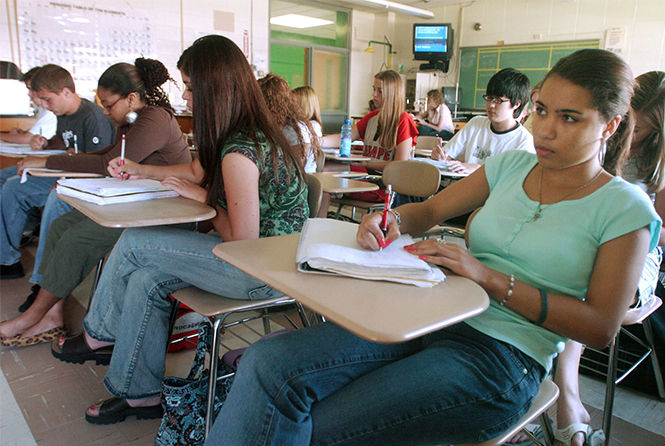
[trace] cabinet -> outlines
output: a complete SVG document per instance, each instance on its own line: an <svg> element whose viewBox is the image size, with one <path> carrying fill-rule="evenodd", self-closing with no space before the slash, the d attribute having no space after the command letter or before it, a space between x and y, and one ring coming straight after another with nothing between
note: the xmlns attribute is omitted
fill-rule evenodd
<svg viewBox="0 0 665 446"><path fill-rule="evenodd" d="M421 112L425 111L427 92L433 89L439 89L439 77L436 72L419 72L417 73L404 75L406 99L406 110L411 111Z"/></svg>

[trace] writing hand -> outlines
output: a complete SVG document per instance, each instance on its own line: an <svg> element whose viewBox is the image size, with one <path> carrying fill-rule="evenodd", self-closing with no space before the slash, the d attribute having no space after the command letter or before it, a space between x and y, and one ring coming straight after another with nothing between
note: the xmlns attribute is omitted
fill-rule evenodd
<svg viewBox="0 0 665 446"><path fill-rule="evenodd" d="M386 217L388 222L387 229L385 236L381 228L382 212L377 211L363 217L356 236L357 242L365 249L377 250L388 246L389 244L400 236L400 232L399 227L396 222L393 212L388 212Z"/></svg>
<svg viewBox="0 0 665 446"><path fill-rule="evenodd" d="M448 160L449 158L448 154L445 151L441 143L439 142L438 141L436 146L432 148L432 152L430 156L431 159L436 160Z"/></svg>
<svg viewBox="0 0 665 446"><path fill-rule="evenodd" d="M43 137L38 135L35 135L30 138L29 144L32 150L41 150L47 145L48 141L47 139Z"/></svg>
<svg viewBox="0 0 665 446"><path fill-rule="evenodd" d="M111 176L123 179L133 179L146 178L143 174L141 165L125 158L123 165L123 161L119 156L109 161L107 168L107 170Z"/></svg>

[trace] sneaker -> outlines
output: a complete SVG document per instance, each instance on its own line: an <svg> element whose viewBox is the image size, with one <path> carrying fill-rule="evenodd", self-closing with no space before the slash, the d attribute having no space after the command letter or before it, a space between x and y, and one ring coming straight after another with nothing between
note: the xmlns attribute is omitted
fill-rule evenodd
<svg viewBox="0 0 665 446"><path fill-rule="evenodd" d="M36 284L31 287L31 292L27 297L24 303L22 304L18 307L18 311L22 313L26 311L32 304L36 298L40 289L41 289L40 285Z"/></svg>
<svg viewBox="0 0 665 446"><path fill-rule="evenodd" d="M22 278L25 274L21 263L20 261L10 265L0 265L0 280Z"/></svg>

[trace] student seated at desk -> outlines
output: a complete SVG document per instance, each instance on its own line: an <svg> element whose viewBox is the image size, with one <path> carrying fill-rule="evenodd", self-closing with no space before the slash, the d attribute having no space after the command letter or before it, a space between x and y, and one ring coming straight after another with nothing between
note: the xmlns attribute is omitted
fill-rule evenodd
<svg viewBox="0 0 665 446"><path fill-rule="evenodd" d="M30 99L35 107L35 122L29 130L25 131L18 128L12 128L8 134L0 134L0 140L11 143L20 144L30 144L32 139L41 136L50 139L56 134L57 118L53 113L42 106L41 100L37 96L35 92L31 87L31 81L34 76L40 67L33 67L22 75L21 81L25 83Z"/></svg>
<svg viewBox="0 0 665 446"><path fill-rule="evenodd" d="M170 165L191 162L191 156L166 94L160 86L170 78L168 71L160 61L138 58L134 65L123 63L113 65L101 75L98 86L98 95L104 107L104 112L118 127L116 143L91 154L51 156L47 158L27 158L19 164L19 170L29 167L50 167L58 169L104 174L109 161L121 153L121 134L126 136L126 159L150 165ZM51 341L64 335L64 300L97 265L99 260L112 248L122 232L122 228L109 228L97 224L59 199L52 190L44 209L38 250L35 260L35 271L30 281L35 284L33 291L22 308L26 310L24 314L11 320L0 323L0 335L4 345L22 346Z"/></svg>
<svg viewBox="0 0 665 446"><path fill-rule="evenodd" d="M323 161L324 155L320 149L322 134L322 122L319 101L315 91L311 86L302 86L294 89L293 92L302 112L301 120L309 121L317 137L319 145L319 152L315 155L313 151L309 152L305 169L305 173L312 173L316 172L319 161Z"/></svg>
<svg viewBox="0 0 665 446"><path fill-rule="evenodd" d="M417 234L446 219L482 206L469 227L469 252L455 243L430 239L405 247L409 252L477 282L491 297L490 307L481 315L414 340L395 344L380 344L364 340L329 322L254 343L244 352L232 387L205 444L280 445L380 445L453 444L484 441L503 432L516 422L527 410L567 337L599 347L611 341L633 296L645 255L658 241L661 222L644 192L603 170L599 157L604 142L616 135L623 116L628 112L632 83L630 68L615 54L602 50L583 50L560 60L545 79L534 124L537 154L514 150L488 159L485 165L424 203L407 204L388 214L387 240L395 240L401 232ZM356 235L360 245L376 251L385 237L380 228L381 212L365 216Z"/></svg>
<svg viewBox="0 0 665 446"><path fill-rule="evenodd" d="M435 136L440 137L446 141L452 138L454 134L454 127L451 113L445 102L442 92L438 88L427 92L427 108L426 113L415 115L414 119L420 124L419 135L424 136Z"/></svg>
<svg viewBox="0 0 665 446"><path fill-rule="evenodd" d="M115 130L113 124L102 112L101 108L76 94L73 79L68 71L56 65L49 64L41 67L32 78L31 87L44 106L57 116L57 134L48 140L42 135L33 137L30 144L34 150L49 149L67 149L77 147L79 152L86 153L93 152L112 143ZM29 177L26 183L21 184L16 165L0 170L1 207L3 226L0 230L0 280L24 277L24 273L20 258L19 245L29 212L32 208L44 206L49 193L58 178Z"/></svg>
<svg viewBox="0 0 665 446"><path fill-rule="evenodd" d="M308 119L304 119L299 105L287 82L281 77L274 74L269 74L258 81L267 105L277 126L283 129L283 132L293 150L302 154L302 163L306 173L312 173L316 171L316 159L324 156L320 148L319 134L316 133L312 124Z"/></svg>
<svg viewBox="0 0 665 446"><path fill-rule="evenodd" d="M405 97L403 80L397 71L388 70L379 73L374 77L373 88L373 100L377 109L367 114L356 124L352 128L352 140L362 139L364 143L362 155L374 159L359 164L369 169L380 170L389 162L395 160L410 160L412 149L416 143L418 131L410 115L405 112ZM353 198L370 201L383 201L385 189L378 191L353 194L348 195ZM340 147L340 134L335 135L326 135L323 139L323 147Z"/></svg>
<svg viewBox="0 0 665 446"><path fill-rule="evenodd" d="M213 34L196 40L182 55L178 63L186 87L183 96L192 112L199 156L192 164L168 167L139 165L129 161L122 167L117 158L110 163L109 170L119 177L121 169L131 177L147 177L161 180L184 196L215 206L218 212L213 222L218 235L165 227L127 229L114 248L105 266L89 312L83 323L85 333L52 344L53 355L62 360L76 362L95 360L110 364L104 380L105 387L115 397L88 408L85 419L94 424L122 422L130 413L145 418L161 417L160 399L172 300L168 298L168 293L191 285L230 298L259 300L276 297L281 294L216 257L211 250L219 242L288 234L300 231L308 214L307 193L301 163L301 153L292 150L280 128L275 126L247 60L240 49L230 39Z"/></svg>
<svg viewBox="0 0 665 446"><path fill-rule="evenodd" d="M528 106L529 96L529 80L524 74L511 68L506 68L494 74L488 83L486 93L483 97L486 101L485 107L487 112L487 116L478 116L471 119L449 142L444 148L439 143L432 151L431 158L437 160L454 160L448 168L454 172L469 173L477 169L485 162L488 157L510 150L524 150L534 153L533 137L517 120L524 108Z"/></svg>
<svg viewBox="0 0 665 446"><path fill-rule="evenodd" d="M635 124L626 160L620 171L623 178L646 192L655 203L655 208L661 218L665 217L665 118L663 114L665 107L665 71L650 71L635 78L635 92L631 100L631 107L635 115ZM554 432L557 446L564 445L581 446L587 442L594 444L591 439L598 438L601 431L595 430L588 424L591 419L580 398L578 373L580 358L585 347L578 342L572 340L567 342L558 362L555 380L561 392L557 402L557 428ZM645 305L653 298L657 284L662 255L661 247L657 246L648 253L631 307L639 307ZM608 171L615 172L626 152L622 147L629 142L625 140L617 144L609 145L605 157L605 166ZM659 246L665 245L665 230L661 229L659 236Z"/></svg>

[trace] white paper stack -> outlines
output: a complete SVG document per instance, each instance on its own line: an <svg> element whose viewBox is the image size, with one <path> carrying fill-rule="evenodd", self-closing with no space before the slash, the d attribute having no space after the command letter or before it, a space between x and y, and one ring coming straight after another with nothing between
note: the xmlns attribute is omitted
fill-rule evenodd
<svg viewBox="0 0 665 446"><path fill-rule="evenodd" d="M116 178L108 178L66 179L57 180L57 193L77 198L100 205L123 203L161 198L177 197L178 193L160 184L159 181L147 179L137 179L123 180Z"/></svg>
<svg viewBox="0 0 665 446"><path fill-rule="evenodd" d="M357 224L330 219L308 219L304 225L296 257L298 270L305 272L332 273L364 279L390 281L415 285L421 287L431 287L446 279L444 274L437 266L432 266L402 248L414 242L410 235L403 235L381 251L373 251L362 249L356 241Z"/></svg>
<svg viewBox="0 0 665 446"><path fill-rule="evenodd" d="M54 155L63 154L67 152L64 150L32 150L29 144L16 144L4 142L0 142L0 153L19 155L33 155L37 156Z"/></svg>

